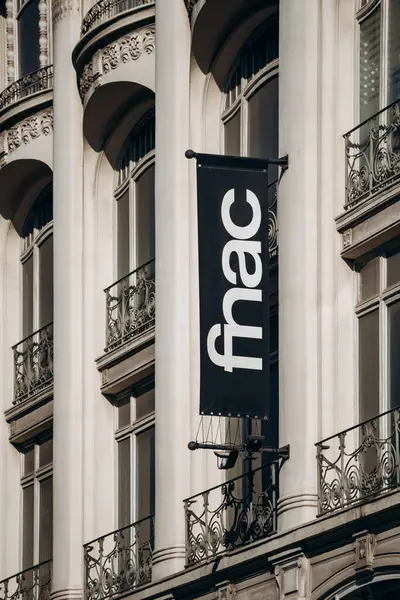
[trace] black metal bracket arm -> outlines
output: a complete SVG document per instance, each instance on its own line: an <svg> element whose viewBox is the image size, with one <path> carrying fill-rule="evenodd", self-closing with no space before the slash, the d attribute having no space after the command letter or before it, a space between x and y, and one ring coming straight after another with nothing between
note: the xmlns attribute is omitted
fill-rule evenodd
<svg viewBox="0 0 400 600"><path fill-rule="evenodd" d="M241 163L244 167L248 162L252 167L257 166L262 169L266 168L270 165L276 165L280 166L283 172L287 170L289 166L289 159L288 155L274 159L270 159L246 157L227 155L217 155L198 153L189 148L185 153L185 157L188 159L196 158L200 163L204 157L207 157L209 161L211 157L214 162L221 164L221 166L225 163Z"/></svg>

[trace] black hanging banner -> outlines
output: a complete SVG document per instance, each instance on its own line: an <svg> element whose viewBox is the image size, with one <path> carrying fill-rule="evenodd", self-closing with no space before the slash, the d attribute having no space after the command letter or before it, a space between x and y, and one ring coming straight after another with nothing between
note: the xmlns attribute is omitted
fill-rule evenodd
<svg viewBox="0 0 400 600"><path fill-rule="evenodd" d="M267 227L268 209L268 160L197 154L198 229L200 327L200 414L213 415L267 418L269 401L269 352L268 237Z"/></svg>

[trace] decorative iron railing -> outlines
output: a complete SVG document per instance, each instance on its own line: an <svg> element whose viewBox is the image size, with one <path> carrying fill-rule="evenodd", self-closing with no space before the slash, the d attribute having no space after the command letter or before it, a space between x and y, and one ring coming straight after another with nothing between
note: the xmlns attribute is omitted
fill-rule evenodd
<svg viewBox="0 0 400 600"><path fill-rule="evenodd" d="M400 456L399 451L400 411L396 408L320 442L317 445L318 482L319 486L319 511L320 515L358 503L400 486Z"/></svg>
<svg viewBox="0 0 400 600"><path fill-rule="evenodd" d="M279 469L279 463L273 463L264 467L257 469L185 500L184 504L186 521L186 565L188 566L208 560L222 553L249 542L264 538L276 532L277 524L278 479Z"/></svg>
<svg viewBox="0 0 400 600"><path fill-rule="evenodd" d="M346 200L345 209L369 198L379 192L386 189L400 181L400 100L397 100L360 125L345 134L346 170Z"/></svg>
<svg viewBox="0 0 400 600"><path fill-rule="evenodd" d="M105 352L110 350L141 334L155 325L155 261L153 259L112 285L105 289L106 297L106 341Z"/></svg>
<svg viewBox="0 0 400 600"><path fill-rule="evenodd" d="M0 93L0 110L22 99L42 91L51 90L53 86L53 66L49 65L27 75L12 83Z"/></svg>
<svg viewBox="0 0 400 600"><path fill-rule="evenodd" d="M145 519L101 537L89 543L84 546L85 580L85 600L103 600L130 590L151 581L153 551L154 547L154 514Z"/></svg>
<svg viewBox="0 0 400 600"><path fill-rule="evenodd" d="M24 339L13 347L14 357L14 397L13 404L18 404L47 387L52 385L54 372L53 367L53 323L50 323Z"/></svg>
<svg viewBox="0 0 400 600"><path fill-rule="evenodd" d="M52 561L46 561L6 579L0 582L0 600L50 600L52 569Z"/></svg>
<svg viewBox="0 0 400 600"><path fill-rule="evenodd" d="M143 5L154 4L155 0L99 0L95 5L91 7L84 17L82 22L81 31L82 36L98 25L107 21L111 18L129 10Z"/></svg>

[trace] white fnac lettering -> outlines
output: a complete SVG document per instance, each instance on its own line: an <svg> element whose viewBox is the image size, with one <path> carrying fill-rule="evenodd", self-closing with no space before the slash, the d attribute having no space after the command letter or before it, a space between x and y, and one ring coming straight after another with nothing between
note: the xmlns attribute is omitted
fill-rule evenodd
<svg viewBox="0 0 400 600"><path fill-rule="evenodd" d="M261 225L261 207L257 197L251 190L246 190L246 201L252 209L252 217L250 223L244 226L238 226L231 219L231 208L235 201L235 192L233 188L224 195L221 206L221 215L223 224L226 230L233 239L229 240L225 245L222 252L222 270L226 279L234 286L225 293L222 303L222 310L225 323L212 325L207 337L207 351L212 362L226 371L231 372L235 369L241 369L262 370L263 363L262 358L245 356L234 356L233 351L233 338L239 338L262 339L262 327L237 324L233 316L233 307L236 301L257 302L262 302L262 290L257 288L261 282L262 276L261 242L252 240L259 230ZM216 339L223 335L224 347L224 353L220 354L216 349ZM247 269L246 254L252 257L255 267L253 272L249 273ZM238 273L231 268L230 258L233 253L237 256ZM238 287L241 283L245 287Z"/></svg>

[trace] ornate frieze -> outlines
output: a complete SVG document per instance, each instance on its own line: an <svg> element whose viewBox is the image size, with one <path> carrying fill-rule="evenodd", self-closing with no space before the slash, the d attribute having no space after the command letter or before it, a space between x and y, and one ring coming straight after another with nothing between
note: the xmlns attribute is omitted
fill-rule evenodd
<svg viewBox="0 0 400 600"><path fill-rule="evenodd" d="M28 118L17 125L11 128L6 132L6 136L4 154L8 153L10 154L15 151L24 144L28 144L32 140L36 139L41 135L49 135L53 130L53 109L49 109Z"/></svg>
<svg viewBox="0 0 400 600"><path fill-rule="evenodd" d="M143 55L153 53L155 49L155 25L151 25L121 38L94 53L92 60L83 67L79 81L79 90L82 101L93 84L97 87L101 84L101 77L115 69L121 64L137 60Z"/></svg>

